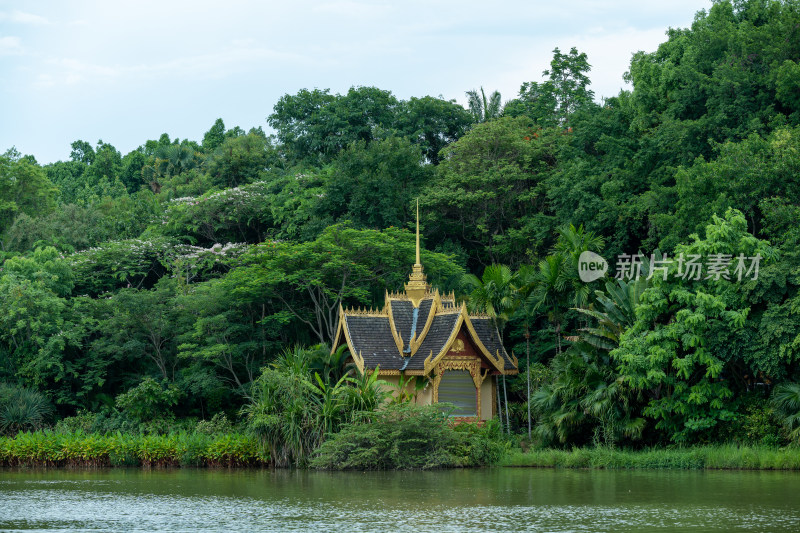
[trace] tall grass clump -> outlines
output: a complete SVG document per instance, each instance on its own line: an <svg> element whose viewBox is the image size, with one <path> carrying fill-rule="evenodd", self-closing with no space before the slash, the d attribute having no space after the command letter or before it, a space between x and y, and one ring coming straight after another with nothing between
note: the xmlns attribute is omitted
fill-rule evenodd
<svg viewBox="0 0 800 533"><path fill-rule="evenodd" d="M800 470L800 448L792 447L783 448L760 446L749 446L734 444L721 445L666 449L662 448L649 448L637 451L606 447L563 449L535 449L525 452L518 450L510 453L503 459L502 465L509 466L610 469L751 469L774 470Z"/></svg>
<svg viewBox="0 0 800 533"><path fill-rule="evenodd" d="M53 413L53 409L48 399L39 392L28 388L0 383L0 434L14 434L20 431L35 430L45 427Z"/></svg>

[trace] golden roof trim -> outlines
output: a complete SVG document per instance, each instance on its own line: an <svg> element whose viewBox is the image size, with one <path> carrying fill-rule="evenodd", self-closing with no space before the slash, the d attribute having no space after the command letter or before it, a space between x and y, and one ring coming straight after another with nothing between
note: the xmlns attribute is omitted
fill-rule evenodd
<svg viewBox="0 0 800 533"><path fill-rule="evenodd" d="M461 312L461 308L459 307L455 307L453 308L443 309L435 313L437 316L442 315L460 314Z"/></svg>
<svg viewBox="0 0 800 533"><path fill-rule="evenodd" d="M505 359L499 354L499 350L497 350L497 356L493 355L485 346L480 339L471 322L469 315L465 311L465 322L471 337L480 351L486 355L488 359L492 362L496 369L505 374ZM464 307L465 310L466 308L463 303Z"/></svg>
<svg viewBox="0 0 800 533"><path fill-rule="evenodd" d="M373 308L360 307L358 308L349 308L344 310L345 315L350 316L366 316L385 317L389 316L386 313L385 309L377 309Z"/></svg>
<svg viewBox="0 0 800 533"><path fill-rule="evenodd" d="M365 362L361 352L356 353L355 348L349 334L349 329L346 320L347 316L340 304L340 312L339 327L336 338L338 342L340 331L344 333L345 340L353 360L356 366L362 374L365 372ZM337 345L335 342L332 351L336 349Z"/></svg>
<svg viewBox="0 0 800 533"><path fill-rule="evenodd" d="M438 290L434 290L433 301L424 325L421 331L416 336L410 346L411 350L410 356L413 356L417 351L421 345L428 333L435 317L437 314L437 306L441 306Z"/></svg>
<svg viewBox="0 0 800 533"><path fill-rule="evenodd" d="M454 303L455 303L455 298L454 291L452 291L448 294L443 294L442 296L442 300L445 301L450 301Z"/></svg>
<svg viewBox="0 0 800 533"><path fill-rule="evenodd" d="M339 306L339 318L337 328L337 330L331 350L332 355L341 343L341 338L343 330L342 309L341 303ZM345 343L347 342L345 338Z"/></svg>
<svg viewBox="0 0 800 533"><path fill-rule="evenodd" d="M362 375L363 374L365 373L365 361L360 351L359 352L357 357L354 353L353 358L354 362Z"/></svg>
<svg viewBox="0 0 800 533"><path fill-rule="evenodd" d="M403 341L401 335L396 329L393 313L388 291L387 290L385 299L386 301L384 308L387 311L387 315L389 319L390 329L400 356L403 357Z"/></svg>
<svg viewBox="0 0 800 533"><path fill-rule="evenodd" d="M429 356L424 362L424 369L426 373L433 369L449 350L450 349L458 334L466 312L465 306L463 304L459 311L459 317L454 326L446 342L440 352L434 357Z"/></svg>
<svg viewBox="0 0 800 533"><path fill-rule="evenodd" d="M424 364L425 373L430 372L449 351L459 332L462 325L465 325L470 336L475 345L488 361L494 366L496 370L502 374L506 374L505 368L505 359L500 355L498 350L496 355L491 353L481 341L470 320L469 315L466 309L466 305L463 302L459 308L459 317L447 341L441 351L434 357L432 351L430 355L425 359Z"/></svg>
<svg viewBox="0 0 800 533"><path fill-rule="evenodd" d="M408 301L409 297L403 292L391 292L387 291L386 294L387 303L392 300L403 301Z"/></svg>

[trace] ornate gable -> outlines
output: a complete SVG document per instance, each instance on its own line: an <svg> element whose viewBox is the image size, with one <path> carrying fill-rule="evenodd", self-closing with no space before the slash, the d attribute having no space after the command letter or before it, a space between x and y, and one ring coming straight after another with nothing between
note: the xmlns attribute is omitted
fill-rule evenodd
<svg viewBox="0 0 800 533"><path fill-rule="evenodd" d="M363 371L379 368L380 374L406 372L411 375L429 375L447 357L468 357L476 366L494 374L512 374L517 372L517 360L505 352L496 327L487 316L470 316L463 304L458 305L453 294L441 295L427 283L420 260L419 237L419 223L417 222L416 262L403 293L386 293L384 306L381 310L365 309L339 309L339 324L333 350L346 343L357 366Z"/></svg>

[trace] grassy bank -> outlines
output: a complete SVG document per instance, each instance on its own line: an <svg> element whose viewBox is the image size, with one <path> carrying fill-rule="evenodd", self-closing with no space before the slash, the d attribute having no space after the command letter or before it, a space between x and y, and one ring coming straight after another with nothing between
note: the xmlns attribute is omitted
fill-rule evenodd
<svg viewBox="0 0 800 533"><path fill-rule="evenodd" d="M184 432L165 435L110 434L88 433L59 433L51 431L22 432L13 437L0 437L0 466L43 466L62 467L79 466L102 467L126 466L163 467L250 467L267 465L269 461L254 438L240 433L217 435ZM800 447L778 448L752 446L722 445L670 449L654 448L637 451L599 447L567 450L553 449L537 449L524 452L518 448L508 451L500 461L500 465L510 467L591 468L598 469L725 469L800 470Z"/></svg>
<svg viewBox="0 0 800 533"><path fill-rule="evenodd" d="M774 470L800 470L800 448L774 448L727 445L670 449L648 449L637 451L603 448L580 448L571 450L545 449L523 452L518 449L511 451L502 461L502 466L525 467L548 467L614 469L751 469Z"/></svg>
<svg viewBox="0 0 800 533"><path fill-rule="evenodd" d="M0 437L0 466L95 466L99 467L118 466L148 466L167 467L190 466L219 466L228 467L259 466L268 463L254 438L241 434L229 434L212 436L198 433L179 433L166 435L100 434L69 433L65 434L46 431L20 433L13 437Z"/></svg>

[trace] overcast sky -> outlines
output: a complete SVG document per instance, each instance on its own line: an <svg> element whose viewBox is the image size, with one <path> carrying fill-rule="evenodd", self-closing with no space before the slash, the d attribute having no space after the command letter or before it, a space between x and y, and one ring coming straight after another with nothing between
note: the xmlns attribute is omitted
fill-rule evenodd
<svg viewBox="0 0 800 533"><path fill-rule="evenodd" d="M107 141L124 154L161 134L199 140L219 116L229 128L261 126L268 132L266 119L280 96L306 88L327 88L340 93L357 84L391 90L399 99L432 94L465 103L464 91L480 87L501 92L504 101L515 97L523 81L541 80L556 46L566 52L573 46L588 54L595 96L613 96L625 87L622 77L635 50L654 51L669 27L689 27L697 10L710 8L710 0L501 1L493 2L418 0L364 1L169 1L0 1L0 153L12 146L44 163L68 159L72 140Z"/></svg>

